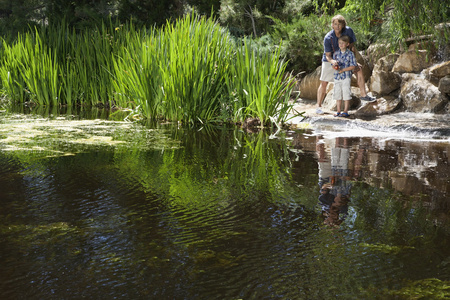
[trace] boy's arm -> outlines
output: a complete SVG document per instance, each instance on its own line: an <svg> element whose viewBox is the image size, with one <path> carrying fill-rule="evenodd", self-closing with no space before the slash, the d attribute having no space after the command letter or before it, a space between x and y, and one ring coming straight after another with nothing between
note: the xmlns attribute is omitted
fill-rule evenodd
<svg viewBox="0 0 450 300"><path fill-rule="evenodd" d="M351 71L353 70L357 67L357 63L355 54L352 52L350 52L350 62L351 66L344 68L339 70L339 74L340 73L347 71Z"/></svg>
<svg viewBox="0 0 450 300"><path fill-rule="evenodd" d="M355 66L349 66L351 67L342 68L344 69L339 69L339 73L341 73L347 71L351 71L357 67Z"/></svg>

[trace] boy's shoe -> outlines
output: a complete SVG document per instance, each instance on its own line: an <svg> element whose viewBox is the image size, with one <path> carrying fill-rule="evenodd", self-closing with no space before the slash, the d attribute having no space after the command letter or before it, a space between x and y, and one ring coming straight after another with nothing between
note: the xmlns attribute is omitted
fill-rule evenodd
<svg viewBox="0 0 450 300"><path fill-rule="evenodd" d="M345 117L345 118L349 117L349 114L345 112L342 113L341 114L340 112L339 117Z"/></svg>
<svg viewBox="0 0 450 300"><path fill-rule="evenodd" d="M367 95L363 97L360 97L360 100L368 102L372 102L376 101L376 98L368 95Z"/></svg>
<svg viewBox="0 0 450 300"><path fill-rule="evenodd" d="M319 107L316 109L316 114L324 114L323 110Z"/></svg>
<svg viewBox="0 0 450 300"><path fill-rule="evenodd" d="M338 113L334 114L334 117L340 117L341 116L341 112L336 112Z"/></svg>

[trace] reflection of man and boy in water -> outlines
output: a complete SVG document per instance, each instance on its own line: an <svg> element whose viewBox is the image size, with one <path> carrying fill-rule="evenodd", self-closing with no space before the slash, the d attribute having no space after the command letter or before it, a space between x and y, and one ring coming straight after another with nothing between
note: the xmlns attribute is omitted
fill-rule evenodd
<svg viewBox="0 0 450 300"><path fill-rule="evenodd" d="M325 144L324 140L317 137L316 149L318 157L319 171L319 185L320 189L319 204L322 209L322 215L324 218L324 223L330 226L336 226L342 223L345 219L348 213L348 204L350 200L350 194L353 181L361 176L361 168L363 161L365 151L364 147L359 147L355 160L350 159L350 147L348 138L336 138L332 144L331 153L331 160L328 156L325 148Z"/></svg>

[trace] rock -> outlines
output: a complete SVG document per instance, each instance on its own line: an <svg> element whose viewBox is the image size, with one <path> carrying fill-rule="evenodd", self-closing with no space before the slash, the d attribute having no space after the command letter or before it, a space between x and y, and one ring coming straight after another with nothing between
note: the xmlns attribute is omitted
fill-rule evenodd
<svg viewBox="0 0 450 300"><path fill-rule="evenodd" d="M447 61L433 66L423 71L426 77L427 81L428 80L437 86L438 85L441 78L450 75L450 61Z"/></svg>
<svg viewBox="0 0 450 300"><path fill-rule="evenodd" d="M317 98L317 90L320 84L320 82L321 66L319 66L315 71L305 76L300 82L297 87L298 91L300 91L300 97L304 99L316 100Z"/></svg>
<svg viewBox="0 0 450 300"><path fill-rule="evenodd" d="M331 87L330 91L327 94L323 102L323 106L327 109L332 111L336 111L337 105L336 107L336 102L333 98L333 89L334 85L329 83L328 87L329 89L331 85ZM351 88L352 92L352 98L350 104L350 109L353 109L357 107L361 104L361 100L359 99L360 93L360 92L359 88L353 87Z"/></svg>
<svg viewBox="0 0 450 300"><path fill-rule="evenodd" d="M400 55L397 60L393 67L392 72L407 73L418 73L432 65L432 61L428 51L426 50L408 50L408 51Z"/></svg>
<svg viewBox="0 0 450 300"><path fill-rule="evenodd" d="M440 79L438 87L439 91L444 94L450 95L450 75L447 75L447 76Z"/></svg>
<svg viewBox="0 0 450 300"><path fill-rule="evenodd" d="M428 73L432 76L440 78L450 75L450 61L448 61L435 65L428 69Z"/></svg>
<svg viewBox="0 0 450 300"><path fill-rule="evenodd" d="M377 63L379 59L386 56L390 54L390 45L380 44L372 44L367 48L366 53L368 58L367 61L369 65L373 70L376 63Z"/></svg>
<svg viewBox="0 0 450 300"><path fill-rule="evenodd" d="M440 92L438 88L428 81L419 76L414 77L409 74L408 76L404 76L402 85L400 93L400 96L407 111L416 112L438 112L442 111L448 102L445 96Z"/></svg>
<svg viewBox="0 0 450 300"><path fill-rule="evenodd" d="M377 61L377 63L374 68L374 71L380 71L387 72L391 72L393 67L395 64L400 55L396 54L390 54L386 56L381 58Z"/></svg>
<svg viewBox="0 0 450 300"><path fill-rule="evenodd" d="M387 97L378 98L376 102L371 103L367 103L362 106L355 112L355 116L359 118L370 117L374 117L380 115L389 114L393 112L398 109L401 104L401 100L397 97L389 96L385 96Z"/></svg>
<svg viewBox="0 0 450 300"><path fill-rule="evenodd" d="M392 69L399 55L395 54L392 54L385 57L379 59L372 73L372 75L369 81L369 89L379 95L387 95L393 91L399 89L401 85L401 76L397 73L391 72Z"/></svg>
<svg viewBox="0 0 450 300"><path fill-rule="evenodd" d="M408 51L410 51L425 50L429 52L429 57L433 57L433 59L436 55L438 50L436 46L436 41L432 39L432 36L423 36L421 41L417 40L415 43L411 44L408 48ZM417 37L418 40L421 37Z"/></svg>

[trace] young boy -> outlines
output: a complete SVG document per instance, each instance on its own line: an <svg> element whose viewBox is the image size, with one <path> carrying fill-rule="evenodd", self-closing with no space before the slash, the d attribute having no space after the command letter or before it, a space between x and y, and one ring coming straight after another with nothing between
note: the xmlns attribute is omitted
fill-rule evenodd
<svg viewBox="0 0 450 300"><path fill-rule="evenodd" d="M348 117L349 103L351 99L351 82L352 70L356 68L357 64L356 59L354 54L348 47L350 43L350 37L342 35L338 40L339 50L334 52L332 59L336 61L333 67L336 71L334 73L334 84L333 99L337 101L337 113L333 116L338 117ZM341 108L342 100L344 100L344 110L341 114Z"/></svg>

